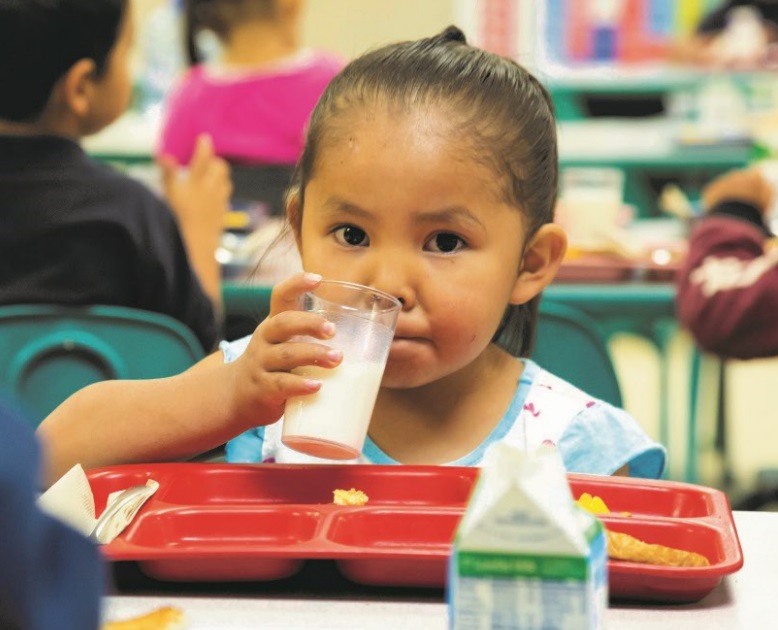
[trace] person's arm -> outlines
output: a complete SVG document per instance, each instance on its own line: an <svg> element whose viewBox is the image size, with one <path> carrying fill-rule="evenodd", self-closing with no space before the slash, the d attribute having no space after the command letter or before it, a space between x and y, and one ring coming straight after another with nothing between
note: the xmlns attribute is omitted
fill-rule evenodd
<svg viewBox="0 0 778 630"><path fill-rule="evenodd" d="M221 268L215 256L224 227L224 221L229 208L232 187L228 164L223 160L215 156L209 136L201 136L197 142L194 155L186 171L181 169L174 158L166 156L158 160L162 170L165 195L178 220L183 239L186 244L190 261L205 291L212 300L217 312L222 311L221 284Z"/></svg>
<svg viewBox="0 0 778 630"><path fill-rule="evenodd" d="M771 206L774 193L772 187L756 168L739 171L732 171L714 180L703 192L703 203L708 212L694 228L690 237L688 255L678 274L677 287L677 309L679 320L692 334L701 348L725 357L751 358L778 354L778 321L774 315L778 310L778 251L769 247L771 236L764 222L764 215Z"/></svg>
<svg viewBox="0 0 778 630"><path fill-rule="evenodd" d="M149 380L105 381L86 387L67 399L42 422L37 432L46 450L46 481L50 484L78 462L86 469L112 464L183 459L217 446L241 429L232 429L233 420L213 392L225 386L224 380L230 376L219 369L220 359L217 352L183 374L164 379Z"/></svg>
<svg viewBox="0 0 778 630"><path fill-rule="evenodd" d="M86 469L113 464L185 459L214 448L251 427L269 424L280 418L287 398L319 391L322 382L290 374L293 368L308 365L334 367L340 363L340 357L330 355L328 346L288 341L302 334L325 340L333 334L332 325L316 314L293 310L299 295L317 285L321 278L308 274L300 274L276 285L271 300L271 315L258 326L244 354L231 363L224 363L220 352L211 355L183 374L157 380L105 381L88 386L68 398L43 421L37 431L47 452L46 481L50 484L78 462Z"/></svg>

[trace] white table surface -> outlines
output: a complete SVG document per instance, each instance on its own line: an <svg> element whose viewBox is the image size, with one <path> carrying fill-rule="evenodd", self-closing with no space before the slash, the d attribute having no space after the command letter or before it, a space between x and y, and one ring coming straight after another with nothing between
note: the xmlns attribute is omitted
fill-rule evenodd
<svg viewBox="0 0 778 630"><path fill-rule="evenodd" d="M239 596L187 594L183 591L152 595L114 595L105 599L105 619L121 619L145 613L157 607L168 605L178 606L187 614L191 629L253 628L274 629L345 628L415 630L444 630L447 626L446 604L435 596L425 599L371 599L364 596L359 599L310 597L257 594L244 594ZM745 559L744 566L739 572L727 577L706 598L694 604L676 605L611 605L607 615L608 628L622 630L685 630L689 628L740 630L778 627L776 604L778 600L778 513L735 512L735 519Z"/></svg>

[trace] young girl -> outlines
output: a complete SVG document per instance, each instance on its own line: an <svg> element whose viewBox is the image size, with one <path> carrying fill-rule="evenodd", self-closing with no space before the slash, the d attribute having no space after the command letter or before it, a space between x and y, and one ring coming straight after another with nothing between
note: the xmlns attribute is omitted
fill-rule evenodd
<svg viewBox="0 0 778 630"><path fill-rule="evenodd" d="M460 30L451 27L436 37L384 47L353 61L331 82L313 113L306 144L289 196L288 216L306 272L279 283L272 293L270 315L249 338L224 345L223 351L180 376L159 381L103 382L76 393L44 422L39 432L51 449L52 479L78 460L86 466L131 461L189 457L244 432L227 447L230 461L302 461L280 443L280 419L286 398L318 391L322 383L289 373L301 365L337 366L343 357L320 344L291 341L294 336L307 334L324 340L333 334L333 325L314 314L294 310L298 295L316 286L322 276L374 286L397 297L403 305L361 460L382 463L478 465L489 446L504 439L530 449L544 442L555 442L569 471L657 477L664 470L664 448L650 440L630 416L556 378L523 356L531 350L539 295L558 271L566 246L565 234L552 222L557 183L557 150L551 100L539 82L515 62L468 46Z"/></svg>
<svg viewBox="0 0 778 630"><path fill-rule="evenodd" d="M313 108L326 85L343 66L342 61L331 53L300 48L299 24L304 3L300 0L186 0L186 15L188 46L193 67L182 79L168 100L158 151L159 155L172 157L180 164L189 164L198 134L207 133L213 138L216 155L235 161L248 163L294 164L302 153L305 126ZM196 35L203 29L208 29L218 37L222 47L219 62L202 64L195 43Z"/></svg>

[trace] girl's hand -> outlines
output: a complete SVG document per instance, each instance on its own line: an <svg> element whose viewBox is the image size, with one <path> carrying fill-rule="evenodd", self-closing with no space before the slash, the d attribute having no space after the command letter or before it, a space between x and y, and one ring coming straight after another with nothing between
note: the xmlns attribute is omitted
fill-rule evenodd
<svg viewBox="0 0 778 630"><path fill-rule="evenodd" d="M231 402L234 406L232 416L248 427L270 424L280 418L284 411L285 402L290 397L315 393L322 387L320 381L292 374L291 370L298 367L310 365L326 368L336 367L342 361L342 354L326 345L292 340L293 337L305 335L323 340L331 338L335 333L335 326L323 317L314 313L297 310L298 299L304 293L317 287L322 277L316 274L300 273L275 285L271 298L270 314L256 329L244 354L230 365L234 369Z"/></svg>

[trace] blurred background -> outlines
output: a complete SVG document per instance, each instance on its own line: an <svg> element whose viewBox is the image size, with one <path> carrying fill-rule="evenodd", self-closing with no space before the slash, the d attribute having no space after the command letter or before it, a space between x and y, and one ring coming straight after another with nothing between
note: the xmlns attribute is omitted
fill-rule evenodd
<svg viewBox="0 0 778 630"><path fill-rule="evenodd" d="M303 25L303 45L333 51L346 59L386 42L430 35L453 23L461 27L473 44L513 57L534 71L550 90L558 112L561 178L559 219L570 232L571 246L563 272L547 296L574 304L590 314L608 343L626 407L651 434L667 444L670 454L669 478L700 482L728 490L734 498L772 481L772 469L778 469L778 419L769 390L778 382L778 360L727 361L726 365L697 351L689 337L674 321L673 272L682 258L689 226L699 212L700 188L718 173L758 162L771 166L778 143L778 67L775 63L773 24L763 7L774 3L724 2L717 0L320 0L308 0ZM135 95L131 112L85 144L93 154L154 185L155 167L151 158L164 97L185 66L181 38L181 3L176 0L133 0L136 14ZM199 42L206 55L218 57L218 45L204 36ZM709 18L728 4L740 4L714 24Z"/></svg>

